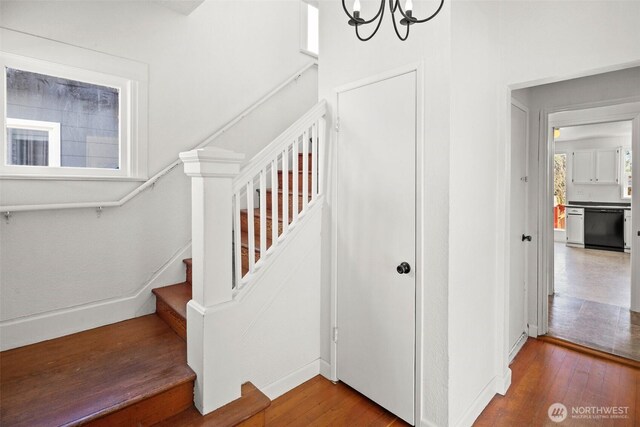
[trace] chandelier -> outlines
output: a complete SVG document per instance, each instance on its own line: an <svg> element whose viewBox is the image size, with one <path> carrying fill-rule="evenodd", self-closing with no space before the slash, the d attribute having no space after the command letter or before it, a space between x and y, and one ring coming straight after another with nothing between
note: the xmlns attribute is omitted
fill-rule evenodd
<svg viewBox="0 0 640 427"><path fill-rule="evenodd" d="M400 0L388 0L389 7L395 32L400 40L405 41L409 35L410 26L414 24L427 22L433 18L439 13L443 6L445 0L440 0L439 8L429 17L422 19L413 18L413 4L412 0L406 0L404 10L400 4ZM380 6L377 13L373 18L366 20L360 17L360 11L361 9L360 0L355 0L353 4L353 14L349 13L344 0L342 0L342 5L345 12L349 19L348 24L355 27L356 36L362 41L369 41L377 32L383 19L385 8L385 0L380 0ZM359 27L372 23L377 20L377 23L372 34L367 37L362 37L359 31ZM402 16L399 23L403 26L406 26L406 32L403 38L396 22L396 11L399 11Z"/></svg>

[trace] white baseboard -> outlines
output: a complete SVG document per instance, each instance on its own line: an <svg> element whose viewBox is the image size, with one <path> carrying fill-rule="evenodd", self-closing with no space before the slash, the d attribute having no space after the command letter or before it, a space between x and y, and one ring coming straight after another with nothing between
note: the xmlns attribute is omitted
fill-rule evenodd
<svg viewBox="0 0 640 427"><path fill-rule="evenodd" d="M519 352L522 349L528 338L528 333L523 333L516 343L512 350L510 351L509 356L509 364L513 363L512 362Z"/></svg>
<svg viewBox="0 0 640 427"><path fill-rule="evenodd" d="M323 359L319 359L320 367L320 375L331 381L336 381L337 379L336 378L332 378L331 371L331 365Z"/></svg>
<svg viewBox="0 0 640 427"><path fill-rule="evenodd" d="M424 419L424 418L420 420L420 427L442 427L437 424L431 421L432 420Z"/></svg>
<svg viewBox="0 0 640 427"><path fill-rule="evenodd" d="M273 400L314 377L320 374L322 359L318 359L294 371L282 378L262 387L257 387L272 400Z"/></svg>
<svg viewBox="0 0 640 427"><path fill-rule="evenodd" d="M169 285L181 281L175 277L184 277L184 267L181 260L190 257L191 242L181 248L151 276L149 280L133 294L123 297L106 300L15 319L0 322L0 351L11 349L87 330L141 316L155 312L155 298L151 292L153 288Z"/></svg>
<svg viewBox="0 0 640 427"><path fill-rule="evenodd" d="M463 415L454 425L458 427L465 427L472 426L475 421L496 394L496 389L500 386L504 386L505 379L496 376L486 385ZM510 384L510 370L508 370L509 382Z"/></svg>
<svg viewBox="0 0 640 427"><path fill-rule="evenodd" d="M538 329L537 325L529 325L528 328L528 334L529 336L534 338L538 337Z"/></svg>
<svg viewBox="0 0 640 427"><path fill-rule="evenodd" d="M511 384L512 376L512 372L510 368L507 368L506 372L501 376L495 376L495 392L502 395L505 395L509 388Z"/></svg>

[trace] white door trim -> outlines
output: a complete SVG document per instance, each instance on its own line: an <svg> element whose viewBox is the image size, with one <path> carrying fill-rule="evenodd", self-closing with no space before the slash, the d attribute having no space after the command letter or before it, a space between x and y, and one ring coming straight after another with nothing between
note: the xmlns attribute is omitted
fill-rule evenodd
<svg viewBox="0 0 640 427"><path fill-rule="evenodd" d="M525 112L526 116L525 157L525 176L530 177L529 152L530 140L530 125L529 108L512 96L510 104ZM524 277L525 281L524 302L524 331L529 335L528 318L528 291L530 284L528 279L529 267L528 259L529 257L529 245L525 245L524 252ZM524 220L525 228L529 226L529 209L527 209L529 202L529 187L527 184L525 196L525 218ZM511 362L524 343L524 341L519 340L513 348L509 348L509 362ZM507 231L506 248L507 254L511 253L510 244L513 240ZM508 172L510 177L511 169L511 142L510 140L508 157L509 161ZM511 270L510 260L506 266L506 277L509 281ZM535 239L537 238L536 234L531 230L526 230L527 234L531 235ZM507 215L507 226L510 231L510 221L511 215ZM507 182L509 194L511 189L510 183ZM511 201L511 196L509 195L509 201Z"/></svg>
<svg viewBox="0 0 640 427"><path fill-rule="evenodd" d="M413 72L416 73L416 173L416 238L415 243L416 247L415 316L415 366L414 393L415 421L417 425L422 419L422 345L422 333L424 274L424 267L425 263L423 245L425 187L424 182L424 98L423 94L424 82L424 66L422 62L414 63L343 85L334 89L334 96L336 108L333 113L332 144L339 145L339 95L344 92ZM337 148L332 146L331 195L331 291L331 379L337 381L337 345L334 339L333 331L337 324L337 256L338 252L337 237L337 208L338 204L337 191Z"/></svg>
<svg viewBox="0 0 640 427"><path fill-rule="evenodd" d="M541 231L539 248L541 259L539 272L538 313L538 334L545 334L548 330L548 297L549 289L553 289L553 257L553 224L552 216L547 213L553 210L553 182L551 178L551 169L553 165L553 128L558 127L582 125L605 122L631 120L633 122L632 145L634 165L640 164L640 152L636 152L640 147L640 102L636 100L620 100L588 106L581 106L569 110L565 109L561 111L543 111L541 118L541 131L540 158L546 161L540 163L540 186L538 203L540 207L539 226ZM631 310L640 312L640 270L632 252L631 259L632 263L631 282ZM633 175L633 185L640 185L640 177ZM636 217L632 222L634 230L638 229L639 223Z"/></svg>

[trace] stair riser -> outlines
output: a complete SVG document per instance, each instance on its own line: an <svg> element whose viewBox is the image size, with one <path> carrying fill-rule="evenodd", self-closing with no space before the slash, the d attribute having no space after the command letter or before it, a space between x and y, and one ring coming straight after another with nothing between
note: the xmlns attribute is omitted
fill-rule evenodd
<svg viewBox="0 0 640 427"><path fill-rule="evenodd" d="M150 426L156 424L182 412L190 408L193 403L193 393L194 381L190 381L146 399L108 415L85 424L86 426L97 427L126 426Z"/></svg>
<svg viewBox="0 0 640 427"><path fill-rule="evenodd" d="M177 335L186 341L186 319L181 316L160 298L156 298L156 314L175 331Z"/></svg>
<svg viewBox="0 0 640 427"><path fill-rule="evenodd" d="M254 235L256 244L258 247L260 240L260 218L258 215L254 215ZM271 243L273 228L273 222L271 218L266 218L267 240L267 247L271 247ZM245 212L241 212L241 230L248 233L248 223L246 210ZM278 223L278 235L282 234L283 226L280 220Z"/></svg>
<svg viewBox="0 0 640 427"><path fill-rule="evenodd" d="M288 202L288 209L289 223L292 219L293 207L293 196L289 193ZM267 209L270 213L273 207L272 198L272 191L268 189L267 194ZM280 218L282 215L282 193L279 193L278 198L278 214ZM298 199L298 212L301 212L302 208L302 204L303 198L301 194L299 194ZM311 198L309 195L309 200Z"/></svg>
<svg viewBox="0 0 640 427"><path fill-rule="evenodd" d="M299 171L298 182L298 189L301 193L303 189L303 173ZM280 170L278 173L278 188L281 189L283 188L283 175ZM293 180L293 172L289 172L289 179L288 186L289 190L294 189ZM312 190L312 176L309 172L308 183L308 190L310 194Z"/></svg>
<svg viewBox="0 0 640 427"><path fill-rule="evenodd" d="M303 160L303 155L301 154L299 154L298 165L298 170L301 171L303 170L304 161ZM308 158L308 171L311 172L312 170L313 159L310 151Z"/></svg>

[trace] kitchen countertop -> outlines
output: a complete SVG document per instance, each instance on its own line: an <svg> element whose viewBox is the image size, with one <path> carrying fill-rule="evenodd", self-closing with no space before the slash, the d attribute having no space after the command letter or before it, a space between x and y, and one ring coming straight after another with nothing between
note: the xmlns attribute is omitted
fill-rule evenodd
<svg viewBox="0 0 640 427"><path fill-rule="evenodd" d="M631 210L631 205L626 203L617 203L595 202L570 202L565 206L568 208L584 208L607 209L616 209Z"/></svg>

